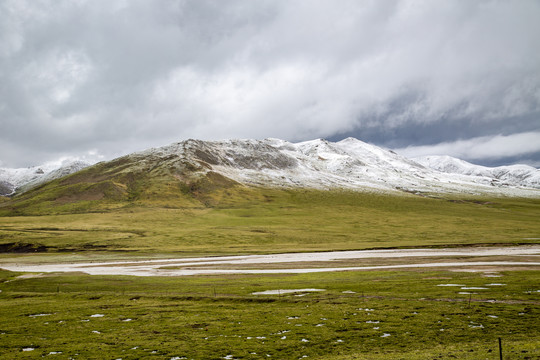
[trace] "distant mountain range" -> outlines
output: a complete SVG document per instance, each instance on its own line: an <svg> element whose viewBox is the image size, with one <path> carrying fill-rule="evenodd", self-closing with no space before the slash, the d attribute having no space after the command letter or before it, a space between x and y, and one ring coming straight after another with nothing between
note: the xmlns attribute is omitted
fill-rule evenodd
<svg viewBox="0 0 540 360"><path fill-rule="evenodd" d="M71 161L58 164L50 163L27 168L0 168L0 195L4 196L13 194L16 192L23 192L34 187L47 182L73 173L83 169L91 165L90 163L82 161Z"/></svg>
<svg viewBox="0 0 540 360"><path fill-rule="evenodd" d="M413 158L413 160L425 166L445 173L466 175L474 177L481 181L482 178L486 184L497 184L503 186L516 187L514 186L540 189L540 170L527 165L514 165L494 167L488 167L472 164L463 160L447 156L426 156Z"/></svg>
<svg viewBox="0 0 540 360"><path fill-rule="evenodd" d="M512 196L540 196L540 170L524 165L518 165L490 168L471 164L465 161L446 156L432 156L409 159L395 153L353 138L348 138L335 143L320 139L297 143L292 143L277 139L211 141L189 140L124 156L114 160L93 165L82 162L71 162L58 167L45 166L22 169L0 169L0 195L22 194L54 180L55 194L60 197L73 196L79 191L95 199L112 196L131 198L139 196L151 196L150 190L155 195L176 183L181 190L201 183L202 179L214 186L237 184L261 187L333 189L348 189L384 192L486 194Z"/></svg>

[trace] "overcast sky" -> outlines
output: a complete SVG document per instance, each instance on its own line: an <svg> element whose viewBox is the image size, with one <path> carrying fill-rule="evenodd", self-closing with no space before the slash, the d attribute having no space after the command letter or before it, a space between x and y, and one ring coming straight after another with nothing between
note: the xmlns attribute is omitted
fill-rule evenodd
<svg viewBox="0 0 540 360"><path fill-rule="evenodd" d="M0 0L0 167L24 167L69 157L100 160L191 138L209 140L233 138L279 138L295 142L317 138L337 140L350 136L408 155L448 154L481 164L495 165L521 162L540 167L540 0L475 1L298 0L130 1L101 0Z"/></svg>

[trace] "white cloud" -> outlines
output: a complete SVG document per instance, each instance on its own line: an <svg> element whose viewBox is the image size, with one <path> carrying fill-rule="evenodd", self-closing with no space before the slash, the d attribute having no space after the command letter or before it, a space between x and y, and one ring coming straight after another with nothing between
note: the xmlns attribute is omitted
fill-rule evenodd
<svg viewBox="0 0 540 360"><path fill-rule="evenodd" d="M433 155L448 155L463 159L486 159L507 158L526 155L538 152L540 152L540 132L528 132L516 134L508 135L487 136L441 143L440 144L421 146L412 146L394 150L398 153L411 158L413 157Z"/></svg>
<svg viewBox="0 0 540 360"><path fill-rule="evenodd" d="M538 131L540 108L540 2L533 0L503 2L494 0L437 2L417 0L376 1L284 0L227 0L227 7L214 0L152 2L148 1L116 1L8 0L0 2L0 156L6 164L23 165L71 152L81 154L95 147L108 156L193 137L205 139L249 137L278 137L293 141L332 136L372 127L402 143L416 143L418 138L397 130L464 122L488 134ZM447 142L455 142L455 134L447 133ZM423 137L422 143L434 142Z"/></svg>
<svg viewBox="0 0 540 360"><path fill-rule="evenodd" d="M351 86L349 79L338 74L330 78L324 65L298 62L279 65L266 69L259 69L252 67L232 68L219 73L210 75L192 68L178 68L156 83L153 92L151 104L156 112L172 121L177 121L187 127L186 131L199 138L247 137L279 137L293 139L308 136L319 136L333 132L346 130L354 119L356 106L351 106L351 98L356 95L335 97L331 94L338 92L344 87Z"/></svg>

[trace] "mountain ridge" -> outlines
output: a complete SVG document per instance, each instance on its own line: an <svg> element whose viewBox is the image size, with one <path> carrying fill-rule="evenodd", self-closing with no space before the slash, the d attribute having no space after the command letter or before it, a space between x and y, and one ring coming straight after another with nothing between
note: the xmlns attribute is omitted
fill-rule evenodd
<svg viewBox="0 0 540 360"><path fill-rule="evenodd" d="M435 193L447 193L477 195L484 194L507 196L540 196L540 182L511 183L511 177L489 177L485 173L458 171L449 166L436 168L434 161L408 159L392 151L351 138L335 142L319 139L295 143L273 138L263 140L239 139L215 141L206 141L190 139L161 147L144 150L90 166L83 164L55 169L35 175L31 180L18 186L14 198L53 182L47 189L54 187L55 201L61 199L68 202L79 197L97 200L109 198L134 200L143 194L145 199L167 195L178 199L178 193L197 192L202 195L202 189L242 185L247 186L289 188L342 189L379 192L424 194ZM506 174L512 173L512 169L523 170L523 165L506 168ZM472 167L491 169L467 163ZM0 187L5 179L0 176ZM530 167L529 172L540 171ZM38 167L29 169L36 172Z"/></svg>

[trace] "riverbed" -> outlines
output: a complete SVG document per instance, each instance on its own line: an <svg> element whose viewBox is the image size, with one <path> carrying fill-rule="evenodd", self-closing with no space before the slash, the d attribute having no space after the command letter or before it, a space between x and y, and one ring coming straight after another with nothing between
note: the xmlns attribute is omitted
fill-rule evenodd
<svg viewBox="0 0 540 360"><path fill-rule="evenodd" d="M430 268L453 268L472 269L482 267L508 268L513 267L540 267L540 245L526 245L528 246L425 249L401 249L345 251L277 254L181 258L103 262L87 262L44 264L14 263L0 263L0 268L17 272L42 273L71 272L81 272L92 275L172 276L231 274L262 274L305 273L339 271L361 271L391 269ZM345 262L349 266L338 266ZM368 266L364 263L371 259ZM402 260L396 263L395 259Z"/></svg>

